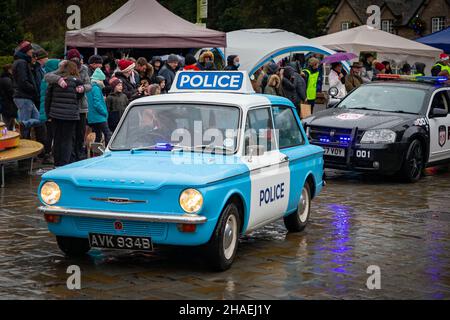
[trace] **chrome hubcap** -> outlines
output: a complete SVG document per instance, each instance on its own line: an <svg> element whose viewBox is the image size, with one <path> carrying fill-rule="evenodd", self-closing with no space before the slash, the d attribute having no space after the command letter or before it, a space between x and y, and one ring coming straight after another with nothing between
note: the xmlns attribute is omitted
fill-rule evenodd
<svg viewBox="0 0 450 320"><path fill-rule="evenodd" d="M298 210L299 217L301 222L304 223L307 221L309 210L309 196L308 192L306 188L304 188L302 192Z"/></svg>
<svg viewBox="0 0 450 320"><path fill-rule="evenodd" d="M226 224L224 233L223 242L224 252L226 259L231 259L232 255L233 256L237 241L237 222L235 216L231 215L228 219Z"/></svg>

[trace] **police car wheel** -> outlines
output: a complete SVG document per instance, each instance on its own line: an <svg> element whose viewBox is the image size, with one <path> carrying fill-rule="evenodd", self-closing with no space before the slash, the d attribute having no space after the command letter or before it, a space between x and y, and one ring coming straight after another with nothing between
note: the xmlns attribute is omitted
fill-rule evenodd
<svg viewBox="0 0 450 320"><path fill-rule="evenodd" d="M425 163L422 144L419 140L415 139L410 145L406 154L403 166L401 172L404 179L408 182L416 182L420 180L424 171Z"/></svg>
<svg viewBox="0 0 450 320"><path fill-rule="evenodd" d="M284 222L286 227L289 232L302 232L306 227L309 221L311 206L311 194L310 187L309 183L306 183L303 189L300 201L296 212L284 218Z"/></svg>
<svg viewBox="0 0 450 320"><path fill-rule="evenodd" d="M56 236L58 246L62 252L63 252L68 256L82 256L86 254L90 251L90 247L89 242L87 239L68 237L62 237L58 236L57 238Z"/></svg>
<svg viewBox="0 0 450 320"><path fill-rule="evenodd" d="M219 271L224 271L230 268L235 258L237 252L239 240L240 220L239 211L235 203L229 203L226 207L221 217L211 240L207 246L207 256L213 269Z"/></svg>

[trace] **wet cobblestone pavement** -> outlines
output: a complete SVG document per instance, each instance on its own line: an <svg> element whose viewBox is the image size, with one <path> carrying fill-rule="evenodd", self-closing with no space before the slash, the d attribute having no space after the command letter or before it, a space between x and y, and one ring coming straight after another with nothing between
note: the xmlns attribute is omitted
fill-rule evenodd
<svg viewBox="0 0 450 320"><path fill-rule="evenodd" d="M48 232L44 221L35 211L38 204L36 192L40 177L30 177L13 166L7 168L7 187L0 191L0 299L246 299L450 299L450 173L447 168L430 170L430 174L419 183L412 185L400 183L394 180L341 172L328 171L328 185L320 197L314 201L311 224L303 234L287 234L281 221L242 239L237 259L232 269L224 273L211 273L194 251L187 249L163 248L153 255L106 251L94 251L84 259L68 259L61 254L54 239ZM80 265L82 273L82 291L69 291L66 286L67 268L71 265ZM381 290L367 290L367 268L374 264L381 268Z"/></svg>

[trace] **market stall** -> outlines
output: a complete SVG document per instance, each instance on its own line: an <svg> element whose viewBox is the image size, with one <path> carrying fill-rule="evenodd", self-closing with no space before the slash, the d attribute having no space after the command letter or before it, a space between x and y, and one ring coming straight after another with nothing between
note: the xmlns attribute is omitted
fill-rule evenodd
<svg viewBox="0 0 450 320"><path fill-rule="evenodd" d="M227 40L228 46L225 51L226 56L233 55L239 55L241 65L240 69L248 71L250 75L254 74L261 66L270 61L294 53L317 53L325 55L330 55L336 52L323 46L319 45L308 39L297 34L278 29L248 29L244 30L240 30L227 33Z"/></svg>
<svg viewBox="0 0 450 320"><path fill-rule="evenodd" d="M417 41L417 42L440 49L447 53L450 53L450 27L447 28L441 31L437 32L415 40Z"/></svg>
<svg viewBox="0 0 450 320"><path fill-rule="evenodd" d="M339 32L312 39L311 41L319 45L321 45L333 50L357 53L366 52L373 52L377 53L377 60L381 61L386 60L390 61L398 65L405 63L413 64L416 62L421 62L426 64L429 69L434 64L442 50L380 30L364 25L362 26Z"/></svg>
<svg viewBox="0 0 450 320"><path fill-rule="evenodd" d="M99 22L95 24L79 30L66 32L66 46L81 47L98 49L99 48L124 48L147 49L172 48L192 48L215 47L226 47L226 34L221 32L205 28L194 24L185 20L171 12L154 0L130 0L120 8L112 14Z"/></svg>

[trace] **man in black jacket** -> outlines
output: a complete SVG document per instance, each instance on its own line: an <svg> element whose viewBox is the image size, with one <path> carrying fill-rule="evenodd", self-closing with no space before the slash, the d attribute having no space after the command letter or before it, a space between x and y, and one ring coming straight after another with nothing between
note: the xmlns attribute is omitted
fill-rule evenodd
<svg viewBox="0 0 450 320"><path fill-rule="evenodd" d="M39 112L36 106L39 102L39 89L37 86L34 75L33 76L31 61L32 63L33 49L31 43L27 41L23 41L16 50L15 55L15 61L13 65L13 73L14 101L18 109L18 114L21 127L21 136L28 139L31 127L36 127L41 125L39 118Z"/></svg>
<svg viewBox="0 0 450 320"><path fill-rule="evenodd" d="M1 111L4 123L6 124L8 130L12 131L14 128L15 118L17 118L17 108L13 100L13 95L14 93L12 81L12 65L4 65L2 74L0 77L0 98L2 105L2 109Z"/></svg>

